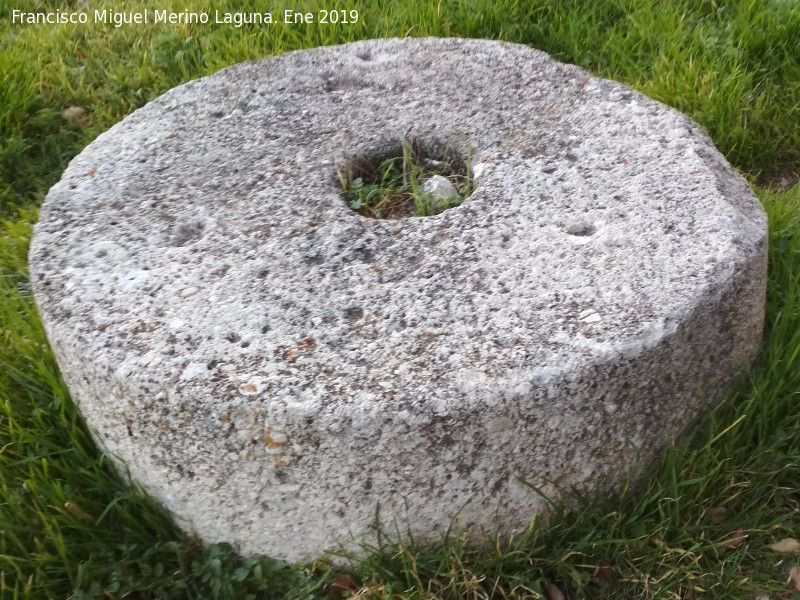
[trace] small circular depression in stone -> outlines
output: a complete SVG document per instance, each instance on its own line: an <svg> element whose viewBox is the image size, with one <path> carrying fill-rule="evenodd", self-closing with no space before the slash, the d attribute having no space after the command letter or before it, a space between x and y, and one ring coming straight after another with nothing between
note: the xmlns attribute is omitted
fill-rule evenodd
<svg viewBox="0 0 800 600"><path fill-rule="evenodd" d="M471 148L468 143L466 158L449 143L442 145L426 145L418 140L401 138L391 152L370 156L355 156L348 159L343 167L338 169L338 175L345 201L348 207L366 217L378 219L397 219L432 216L461 205L475 190L476 184L470 165Z"/></svg>

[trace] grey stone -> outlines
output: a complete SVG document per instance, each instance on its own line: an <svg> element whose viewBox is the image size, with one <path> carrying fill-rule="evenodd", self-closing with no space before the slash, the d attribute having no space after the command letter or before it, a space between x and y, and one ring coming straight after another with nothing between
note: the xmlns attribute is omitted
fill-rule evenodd
<svg viewBox="0 0 800 600"><path fill-rule="evenodd" d="M426 195L430 198L431 205L435 213L441 212L449 208L458 202L461 198L458 192L451 182L446 177L439 175L434 175L425 181L422 187L422 193Z"/></svg>
<svg viewBox="0 0 800 600"><path fill-rule="evenodd" d="M208 542L229 541L243 554L259 552L297 562L368 535L374 523L436 539L457 514L465 531L521 532L545 505L522 481L552 496L574 485L594 493L612 489L655 454L753 361L762 335L766 263L766 217L748 186L691 120L656 101L531 49L501 42L452 39L374 40L300 52L236 66L176 88L124 119L77 156L47 196L30 250L31 278L43 323L67 383L98 443L186 526ZM367 219L346 207L336 171L356 156L380 157L397 150L401 137L470 158L479 186L461 205L433 217L390 220Z"/></svg>

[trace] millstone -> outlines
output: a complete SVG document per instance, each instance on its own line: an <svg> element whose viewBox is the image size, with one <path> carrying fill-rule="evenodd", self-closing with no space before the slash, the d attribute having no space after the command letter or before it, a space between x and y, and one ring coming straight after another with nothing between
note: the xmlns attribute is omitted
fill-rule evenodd
<svg viewBox="0 0 800 600"><path fill-rule="evenodd" d="M640 461L650 459L753 360L762 333L766 263L766 217L747 185L690 119L617 83L606 81L526 47L499 42L451 39L374 40L293 53L233 67L174 89L121 121L76 157L44 203L30 252L31 276L42 319L67 384L98 443L186 526L208 542L228 541L244 554L258 552L296 562L363 539L376 526L434 538L458 517L464 531L520 531L545 507L530 485L553 497L573 486L596 493L617 486ZM414 140L438 160L446 148L470 163L477 189L463 204L434 216L388 220L368 219L347 207L338 177L356 157L379 160L395 151L402 139Z"/></svg>

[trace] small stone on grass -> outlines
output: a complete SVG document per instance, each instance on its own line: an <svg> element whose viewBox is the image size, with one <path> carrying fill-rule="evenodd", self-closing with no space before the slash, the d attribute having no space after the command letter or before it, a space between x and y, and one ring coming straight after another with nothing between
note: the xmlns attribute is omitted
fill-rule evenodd
<svg viewBox="0 0 800 600"><path fill-rule="evenodd" d="M84 125L88 123L89 115L89 111L83 107L77 106L70 106L62 111L61 116L66 120L76 123L80 125Z"/></svg>
<svg viewBox="0 0 800 600"><path fill-rule="evenodd" d="M458 202L461 198L458 192L451 182L446 177L439 175L434 175L425 182L422 187L422 192L431 198L433 208L435 213L446 209L452 204Z"/></svg>

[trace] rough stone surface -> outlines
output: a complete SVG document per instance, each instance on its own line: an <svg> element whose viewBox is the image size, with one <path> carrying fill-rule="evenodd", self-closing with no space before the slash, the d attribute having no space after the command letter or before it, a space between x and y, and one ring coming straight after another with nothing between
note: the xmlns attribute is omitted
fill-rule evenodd
<svg viewBox="0 0 800 600"><path fill-rule="evenodd" d="M258 63L242 64L176 88L127 117L76 157L45 201L30 252L32 280L45 327L67 383L99 443L176 516L208 542L230 541L243 553L260 552L295 562L369 532L378 511L383 525L437 537L459 510L462 527L519 531L544 504L520 479L556 496L552 483L598 490L615 486L640 458L649 459L754 358L762 331L766 262L766 218L749 188L690 119L631 90L522 46L468 39L379 40L292 53ZM379 156L397 146L402 135L436 147L449 143L473 162L478 188L462 205L430 218L369 220L346 207L335 169L353 156Z"/></svg>

